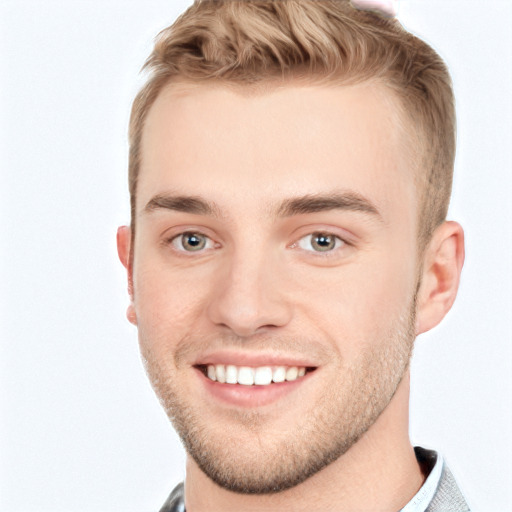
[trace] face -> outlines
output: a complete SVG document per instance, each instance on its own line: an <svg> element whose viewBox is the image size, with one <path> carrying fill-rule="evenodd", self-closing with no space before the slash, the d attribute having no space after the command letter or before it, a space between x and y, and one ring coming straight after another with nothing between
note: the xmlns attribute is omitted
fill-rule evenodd
<svg viewBox="0 0 512 512"><path fill-rule="evenodd" d="M406 371L414 337L415 294L417 287L417 229L416 192L391 93L376 84L341 87L288 85L265 93L249 94L217 86L171 86L162 92L149 112L143 137L142 162L138 188L133 270L134 295L130 315L138 326L141 351L153 386L192 458L207 475L224 488L243 493L271 493L295 486L344 454L367 431L386 408Z"/></svg>

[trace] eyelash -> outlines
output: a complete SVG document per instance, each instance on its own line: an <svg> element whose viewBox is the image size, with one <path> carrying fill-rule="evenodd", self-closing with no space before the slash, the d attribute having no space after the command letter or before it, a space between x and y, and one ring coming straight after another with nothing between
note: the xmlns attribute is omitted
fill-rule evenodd
<svg viewBox="0 0 512 512"><path fill-rule="evenodd" d="M299 248L304 251L313 254L317 256L326 258L334 256L340 248L351 245L350 243L338 236L330 232L319 231L315 231L302 237L288 247L294 249ZM215 248L215 242L207 235L198 231L184 231L166 240L165 243L171 245L177 252L193 254L195 252L202 253L206 251ZM335 245L331 250L322 251L308 250L301 245L301 242L310 238L310 245L311 243L311 238L320 236L328 238L334 238ZM210 247L203 247L195 251L187 251L183 246L182 240L185 235L201 237L205 239L205 245L210 245ZM182 247L176 247L177 243Z"/></svg>

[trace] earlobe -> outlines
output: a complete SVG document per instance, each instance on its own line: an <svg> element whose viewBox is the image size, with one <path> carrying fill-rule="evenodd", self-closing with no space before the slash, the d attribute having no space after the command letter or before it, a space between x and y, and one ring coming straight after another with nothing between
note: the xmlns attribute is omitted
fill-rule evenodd
<svg viewBox="0 0 512 512"><path fill-rule="evenodd" d="M137 319L134 306L132 301L131 300L130 304L127 309L126 314L128 321L134 325L137 325Z"/></svg>
<svg viewBox="0 0 512 512"><path fill-rule="evenodd" d="M422 275L421 285L418 292L417 303L416 331L417 335L432 329L440 322L451 308L457 295L464 258L464 233L462 227L456 222L450 221L444 223L437 228L425 252Z"/></svg>
<svg viewBox="0 0 512 512"><path fill-rule="evenodd" d="M126 316L130 323L137 325L137 320L133 300L133 277L130 254L131 248L131 229L127 226L120 226L117 231L117 247L119 259L127 271L128 287L128 292L130 299L130 304L127 309Z"/></svg>

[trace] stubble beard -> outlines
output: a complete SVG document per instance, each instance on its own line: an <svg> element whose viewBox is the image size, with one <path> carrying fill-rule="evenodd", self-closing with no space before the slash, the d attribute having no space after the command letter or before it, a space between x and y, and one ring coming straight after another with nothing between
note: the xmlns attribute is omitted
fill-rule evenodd
<svg viewBox="0 0 512 512"><path fill-rule="evenodd" d="M298 421L285 430L269 430L265 417L256 410L232 410L229 423L209 421L207 410L201 410L183 395L178 380L172 378L160 360L143 348L149 346L141 341L142 352L147 372L157 396L181 439L187 452L207 476L222 488L241 494L271 494L289 489L303 482L345 454L375 422L392 399L409 365L414 341L416 301L414 297L408 311L400 315L385 335L368 343L368 347L353 364L340 366L336 385L327 386L317 404L310 404L295 416Z"/></svg>

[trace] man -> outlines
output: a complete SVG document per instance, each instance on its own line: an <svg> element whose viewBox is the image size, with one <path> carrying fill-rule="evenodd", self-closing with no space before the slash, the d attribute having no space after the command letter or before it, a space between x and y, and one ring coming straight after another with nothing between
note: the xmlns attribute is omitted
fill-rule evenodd
<svg viewBox="0 0 512 512"><path fill-rule="evenodd" d="M435 452L412 447L408 435L409 364L415 337L437 325L454 303L464 258L463 228L445 220L450 195L455 147L455 118L449 74L438 55L386 14L358 8L347 1L230 1L198 1L159 37L146 66L151 75L133 105L130 129L130 160L131 226L118 229L118 254L127 271L131 302L126 316L138 328L141 351L150 380L187 451L187 480L173 491L161 511L358 510L469 510L448 468Z"/></svg>

